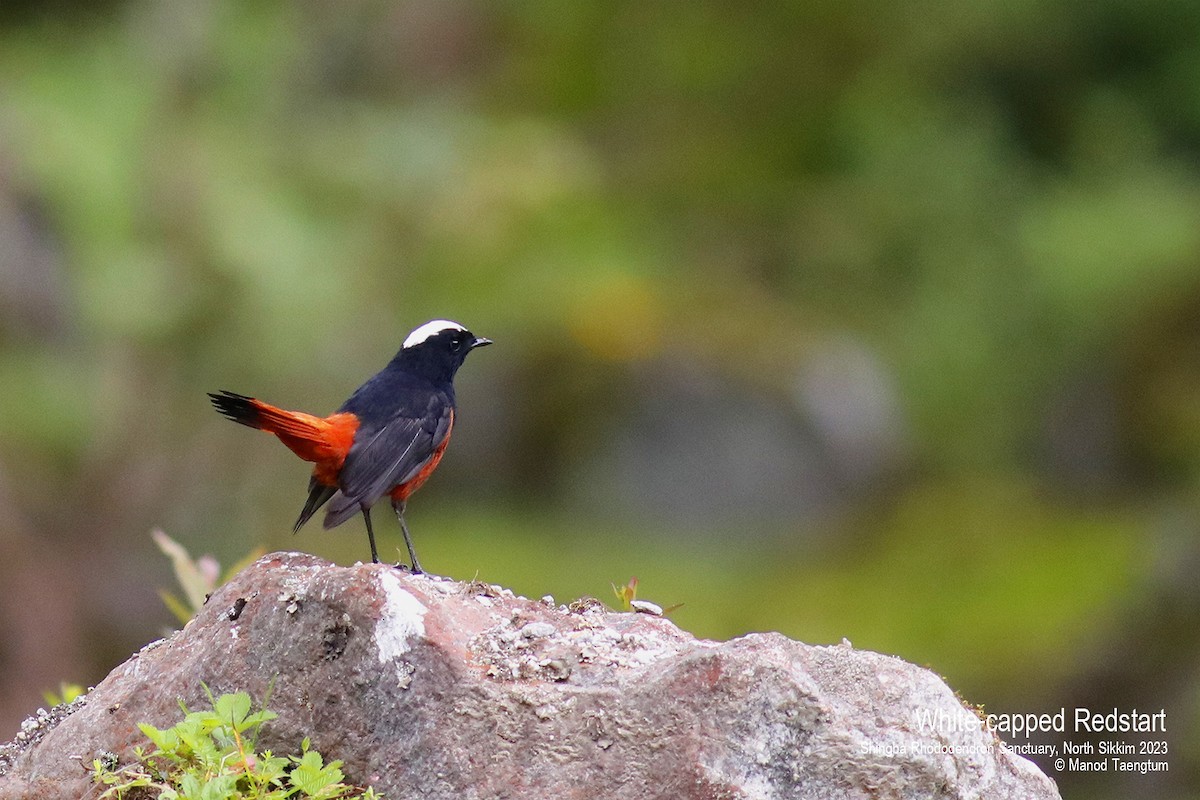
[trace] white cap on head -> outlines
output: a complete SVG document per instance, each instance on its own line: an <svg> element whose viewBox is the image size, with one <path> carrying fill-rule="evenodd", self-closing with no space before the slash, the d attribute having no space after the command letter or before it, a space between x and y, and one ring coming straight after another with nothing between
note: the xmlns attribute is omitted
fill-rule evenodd
<svg viewBox="0 0 1200 800"><path fill-rule="evenodd" d="M455 330L462 331L467 330L461 325L452 321L441 319L428 322L414 329L404 341L402 347L407 348L416 346L424 342L431 337L445 330Z"/></svg>

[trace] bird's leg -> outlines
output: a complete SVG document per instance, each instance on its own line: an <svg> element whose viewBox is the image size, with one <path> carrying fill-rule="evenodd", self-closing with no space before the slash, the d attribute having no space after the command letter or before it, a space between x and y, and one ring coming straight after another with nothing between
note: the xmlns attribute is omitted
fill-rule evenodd
<svg viewBox="0 0 1200 800"><path fill-rule="evenodd" d="M369 507L364 507L362 511L370 544L372 559L372 563L380 563L377 555L375 539L373 533L370 515L370 511Z"/></svg>
<svg viewBox="0 0 1200 800"><path fill-rule="evenodd" d="M413 544L404 518L405 501L393 500L392 505L398 518L411 559L413 573L424 573L417 558Z"/></svg>

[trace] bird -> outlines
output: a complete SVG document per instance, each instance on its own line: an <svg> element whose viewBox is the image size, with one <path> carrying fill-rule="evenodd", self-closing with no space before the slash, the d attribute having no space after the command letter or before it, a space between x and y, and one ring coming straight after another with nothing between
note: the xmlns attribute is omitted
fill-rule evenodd
<svg viewBox="0 0 1200 800"><path fill-rule="evenodd" d="M455 421L454 375L472 350L494 342L475 335L457 322L438 318L419 326L410 332L389 364L361 385L333 414L323 417L276 407L255 398L225 390L207 394L216 411L232 421L273 434L299 458L315 464L308 485L308 497L292 530L295 534L320 508L329 503L322 526L327 531L362 513L374 564L379 562L370 514L373 505L387 495L398 519L410 557L412 573L423 573L404 517L407 500L430 476L444 456Z"/></svg>

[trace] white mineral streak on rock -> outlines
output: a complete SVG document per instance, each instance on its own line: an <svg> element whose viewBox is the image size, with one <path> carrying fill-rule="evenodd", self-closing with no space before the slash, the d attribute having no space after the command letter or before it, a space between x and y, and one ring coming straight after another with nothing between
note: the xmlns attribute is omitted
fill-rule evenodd
<svg viewBox="0 0 1200 800"><path fill-rule="evenodd" d="M412 640L425 635L424 618L427 608L411 594L403 588L398 578L390 572L380 572L378 580L384 596L384 605L374 632L374 637L381 664L395 662L397 678L402 688L406 688L411 680L412 668L400 659L412 648Z"/></svg>

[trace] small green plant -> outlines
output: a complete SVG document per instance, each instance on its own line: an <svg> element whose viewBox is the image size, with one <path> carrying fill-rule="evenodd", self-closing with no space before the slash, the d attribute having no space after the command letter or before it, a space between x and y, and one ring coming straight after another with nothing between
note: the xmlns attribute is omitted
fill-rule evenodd
<svg viewBox="0 0 1200 800"><path fill-rule="evenodd" d="M312 749L307 738L300 744L300 755L277 757L269 751L257 752L255 744L260 726L277 716L264 708L253 712L250 695L240 692L209 699L213 710L190 711L181 703L184 719L172 727L161 730L144 722L138 726L152 744L154 749L135 748L135 762L121 767L112 756L93 761L93 782L108 788L99 797L132 800L155 797L159 800L284 800L288 798L307 798L314 800L382 800L372 788L362 789L344 784L340 761L325 762L320 753Z"/></svg>
<svg viewBox="0 0 1200 800"><path fill-rule="evenodd" d="M627 611L631 610L631 602L636 599L638 580L635 575L625 584L619 587L615 584L612 584L614 593L621 605L621 609Z"/></svg>
<svg viewBox="0 0 1200 800"><path fill-rule="evenodd" d="M612 584L613 591L621 605L621 609L627 611L637 611L660 616L669 614L681 607L683 603L674 604L663 609L656 604L637 599L638 579L635 575L625 584L619 587L615 584Z"/></svg>
<svg viewBox="0 0 1200 800"><path fill-rule="evenodd" d="M164 603L181 624L185 624L200 611L209 595L236 573L263 555L265 551L260 547L252 551L222 574L218 562L210 554L194 559L183 546L168 536L161 530L153 530L152 536L160 550L170 559L178 582L184 593L182 598L162 588L158 591Z"/></svg>

